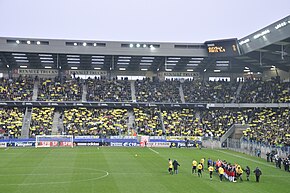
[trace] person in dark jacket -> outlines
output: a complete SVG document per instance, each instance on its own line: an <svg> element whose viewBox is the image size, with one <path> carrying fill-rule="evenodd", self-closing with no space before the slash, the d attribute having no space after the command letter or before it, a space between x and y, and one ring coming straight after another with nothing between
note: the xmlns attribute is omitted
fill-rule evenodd
<svg viewBox="0 0 290 193"><path fill-rule="evenodd" d="M249 181L250 171L249 165L248 167L247 165L245 171L246 173L247 181Z"/></svg>
<svg viewBox="0 0 290 193"><path fill-rule="evenodd" d="M267 155L267 162L270 162L270 152L267 152L266 157Z"/></svg>
<svg viewBox="0 0 290 193"><path fill-rule="evenodd" d="M176 161L178 160L174 160L173 163L174 173L177 174L178 174L178 166L180 166L180 164Z"/></svg>
<svg viewBox="0 0 290 193"><path fill-rule="evenodd" d="M262 174L261 170L257 167L256 168L254 171L256 178L256 182L259 182L260 177Z"/></svg>

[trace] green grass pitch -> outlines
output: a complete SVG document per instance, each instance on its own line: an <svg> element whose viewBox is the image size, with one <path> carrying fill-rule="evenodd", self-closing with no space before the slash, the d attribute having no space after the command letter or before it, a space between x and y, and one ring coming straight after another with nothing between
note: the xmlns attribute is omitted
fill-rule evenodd
<svg viewBox="0 0 290 193"><path fill-rule="evenodd" d="M282 170L275 168L273 164L269 163L262 159L226 150L196 149L143 148L133 147L126 148L112 147L78 147L74 148L20 148L0 149L0 193L113 193L185 193L196 192L200 193L217 192L223 193L256 192L266 193L279 192L290 192L290 174ZM239 163L243 168L247 165L253 170L256 166L260 167L263 173L260 183L256 183L252 172L249 182L245 181L245 175L243 182L234 183L226 181L220 182L216 173L212 181L209 180L209 175L206 169L201 178L191 174L191 163L193 159L199 161L202 157L216 159L228 160L232 163ZM168 158L177 159L181 165L178 175L169 175L167 171L168 163Z"/></svg>

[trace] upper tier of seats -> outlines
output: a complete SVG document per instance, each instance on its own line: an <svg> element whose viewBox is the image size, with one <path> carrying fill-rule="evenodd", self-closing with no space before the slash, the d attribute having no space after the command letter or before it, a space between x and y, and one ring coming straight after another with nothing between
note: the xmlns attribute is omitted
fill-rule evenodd
<svg viewBox="0 0 290 193"><path fill-rule="evenodd" d="M86 80L87 90L87 95L86 97L87 101L114 102L125 102L132 101L131 98L131 89L130 82L127 80L116 80L96 79L88 79Z"/></svg>
<svg viewBox="0 0 290 193"><path fill-rule="evenodd" d="M180 86L180 82L176 80L171 81L167 80L163 82L155 81L151 81L149 78L142 80L137 80L135 83L135 93L137 102L157 102L176 103L180 103L181 101L181 97L179 91Z"/></svg>
<svg viewBox="0 0 290 193"><path fill-rule="evenodd" d="M231 103L235 96L236 96L236 92L239 84L238 82L216 81L208 81L204 82L198 81L185 81L182 85L184 94L185 102L193 103L196 102L204 102L225 103Z"/></svg>
<svg viewBox="0 0 290 193"><path fill-rule="evenodd" d="M37 99L41 101L80 101L82 96L82 87L81 80L79 79L64 79L62 80L58 78L54 78L56 79L40 79L39 84L38 95Z"/></svg>
<svg viewBox="0 0 290 193"><path fill-rule="evenodd" d="M137 102L143 102L186 103L206 102L213 103L290 103L290 82L282 82L278 79L272 79L271 81L251 80L247 80L243 82L211 81L188 80L181 82L178 80L166 80L162 82L156 80L152 81L147 78L143 80L136 80L133 85L129 80L120 80L92 79L82 80L78 78L74 79L61 78L47 79L42 78L37 81L30 77L21 77L17 78L6 79L4 78L0 79L0 101L31 101L35 93L36 96L34 99L41 101L79 101L83 100L101 102L132 102L135 97Z"/></svg>
<svg viewBox="0 0 290 193"><path fill-rule="evenodd" d="M9 79L5 78L1 78L0 81L0 100L3 101L28 101L32 100L33 90L34 83L34 79L30 77L24 77L20 76L17 78L11 78Z"/></svg>

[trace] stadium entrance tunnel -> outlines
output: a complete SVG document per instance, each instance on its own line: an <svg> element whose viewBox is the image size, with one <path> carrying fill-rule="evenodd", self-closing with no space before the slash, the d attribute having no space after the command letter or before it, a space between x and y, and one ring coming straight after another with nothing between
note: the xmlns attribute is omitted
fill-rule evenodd
<svg viewBox="0 0 290 193"><path fill-rule="evenodd" d="M7 181L0 181L0 186L4 186L11 185L11 186L18 185L48 185L59 184L74 183L92 181L99 180L108 176L109 172L92 168L84 168L62 167L47 166L39 167L28 167L22 166L24 167L13 167L13 171L12 168L1 168L1 175L0 173L1 178L10 179L11 184Z"/></svg>

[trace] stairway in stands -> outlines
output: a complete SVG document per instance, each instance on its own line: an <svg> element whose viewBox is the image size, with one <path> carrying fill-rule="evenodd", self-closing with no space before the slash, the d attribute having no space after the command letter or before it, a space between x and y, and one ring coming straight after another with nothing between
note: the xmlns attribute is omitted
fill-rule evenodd
<svg viewBox="0 0 290 193"><path fill-rule="evenodd" d="M232 103L235 103L236 102L239 95L243 86L243 82L240 82L240 83L237 89L236 94L236 95L232 101Z"/></svg>
<svg viewBox="0 0 290 193"><path fill-rule="evenodd" d="M39 81L37 80L35 80L34 85L33 92L32 101L36 101L37 99L38 93Z"/></svg>
<svg viewBox="0 0 290 193"><path fill-rule="evenodd" d="M136 102L136 97L135 92L136 94L135 87L135 81L131 80L133 81L130 81L131 85L131 97L133 102Z"/></svg>
<svg viewBox="0 0 290 193"><path fill-rule="evenodd" d="M22 124L21 134L21 138L29 138L29 133L30 125L32 114L32 107L26 107L25 113Z"/></svg>
<svg viewBox="0 0 290 193"><path fill-rule="evenodd" d="M185 103L184 92L183 91L182 84L180 84L179 91L179 92L181 99L182 103Z"/></svg>
<svg viewBox="0 0 290 193"><path fill-rule="evenodd" d="M87 100L86 95L87 97L87 84L83 83L82 86L83 84L82 97L82 102L86 102Z"/></svg>
<svg viewBox="0 0 290 193"><path fill-rule="evenodd" d="M161 127L164 134L166 131L164 123L164 118L163 120L162 112L160 112L159 116L161 123Z"/></svg>
<svg viewBox="0 0 290 193"><path fill-rule="evenodd" d="M128 111L128 120L127 124L128 128L128 133L129 131L128 135L131 135L132 133L131 128L136 131L134 127L135 117L133 111L129 110L131 111Z"/></svg>
<svg viewBox="0 0 290 193"><path fill-rule="evenodd" d="M60 120L59 121L60 116L60 113L57 111L55 111L53 119L52 128L52 135L56 135L60 133L58 131Z"/></svg>

